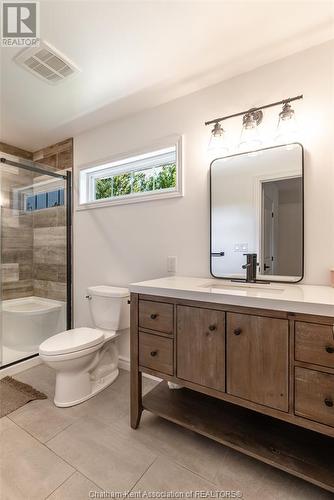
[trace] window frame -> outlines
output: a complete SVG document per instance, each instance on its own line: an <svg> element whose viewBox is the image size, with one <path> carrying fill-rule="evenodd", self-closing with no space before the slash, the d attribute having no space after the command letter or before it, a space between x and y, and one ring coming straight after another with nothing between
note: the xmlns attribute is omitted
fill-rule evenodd
<svg viewBox="0 0 334 500"><path fill-rule="evenodd" d="M136 203L161 199L180 197L184 195L183 188L184 184L183 179L183 139L181 135L175 135L155 142L144 148L130 151L100 160L82 165L78 166L76 170L76 185L78 186L75 205L77 211L110 206ZM134 194L129 194L80 203L81 194L83 189L86 195L93 192L97 178L107 178L111 176L112 170L115 176L126 172L121 172L122 164L117 167L117 163L124 162L138 156L145 155L175 146L176 154L176 184L175 188L167 188L160 190L141 192ZM116 164L105 168L105 175L97 175L102 174L102 170L97 170L95 175L93 169L107 164ZM81 175L84 170L92 170L91 174ZM144 166L142 170L146 170ZM129 169L129 172L134 170Z"/></svg>

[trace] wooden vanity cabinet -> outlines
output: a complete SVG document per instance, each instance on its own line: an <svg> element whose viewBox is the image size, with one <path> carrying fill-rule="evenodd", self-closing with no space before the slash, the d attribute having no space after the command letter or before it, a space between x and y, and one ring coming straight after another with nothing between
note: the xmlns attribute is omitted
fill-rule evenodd
<svg viewBox="0 0 334 500"><path fill-rule="evenodd" d="M227 376L227 392L231 395L279 410L288 412L289 408L288 394L289 380L289 327L288 320L234 313L227 313Z"/></svg>
<svg viewBox="0 0 334 500"><path fill-rule="evenodd" d="M334 458L327 452L334 447L334 318L211 303L132 293L131 298L131 426L137 429L143 408L178 424L334 492ZM143 397L141 390L141 373L153 375L164 381ZM178 384L183 389L169 390L166 381Z"/></svg>
<svg viewBox="0 0 334 500"><path fill-rule="evenodd" d="M176 373L179 378L185 380L210 388L220 391L225 391L225 313L220 311L212 310L203 308L178 305L176 308L177 341L176 342Z"/></svg>

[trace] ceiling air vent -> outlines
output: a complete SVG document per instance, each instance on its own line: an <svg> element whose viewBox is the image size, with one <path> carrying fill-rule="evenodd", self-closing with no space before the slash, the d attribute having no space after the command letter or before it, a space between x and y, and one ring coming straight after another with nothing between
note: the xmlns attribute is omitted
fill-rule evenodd
<svg viewBox="0 0 334 500"><path fill-rule="evenodd" d="M45 42L40 42L39 47L29 48L23 50L15 59L16 62L30 72L47 82L53 84L61 82L79 71L79 68L74 65L71 61L51 46Z"/></svg>

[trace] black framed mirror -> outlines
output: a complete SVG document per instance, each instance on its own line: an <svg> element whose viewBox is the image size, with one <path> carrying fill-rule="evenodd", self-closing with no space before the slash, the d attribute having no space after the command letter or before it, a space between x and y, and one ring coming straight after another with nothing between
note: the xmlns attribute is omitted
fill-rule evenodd
<svg viewBox="0 0 334 500"><path fill-rule="evenodd" d="M242 280L246 278L246 254L257 254L257 279L262 281L297 282L302 280L304 272L304 155L303 146L297 142L214 159L210 167L210 271L213 277Z"/></svg>

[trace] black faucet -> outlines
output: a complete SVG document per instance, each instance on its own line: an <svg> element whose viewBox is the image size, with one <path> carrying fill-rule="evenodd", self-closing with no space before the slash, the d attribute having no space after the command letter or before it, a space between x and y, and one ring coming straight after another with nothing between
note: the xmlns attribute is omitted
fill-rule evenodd
<svg viewBox="0 0 334 500"><path fill-rule="evenodd" d="M243 254L247 257L247 263L242 266L242 269L246 269L246 282L256 282L257 268L257 254L255 253L245 253L247 254Z"/></svg>

